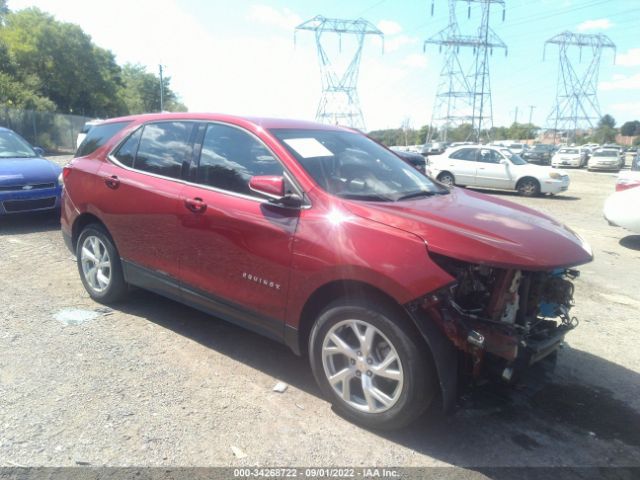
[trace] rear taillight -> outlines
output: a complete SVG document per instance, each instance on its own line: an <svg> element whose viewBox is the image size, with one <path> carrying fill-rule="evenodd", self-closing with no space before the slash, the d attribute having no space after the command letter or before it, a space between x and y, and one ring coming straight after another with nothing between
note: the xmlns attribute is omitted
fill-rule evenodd
<svg viewBox="0 0 640 480"><path fill-rule="evenodd" d="M72 168L68 166L64 166L62 172L62 176L63 182L68 177L71 172Z"/></svg>

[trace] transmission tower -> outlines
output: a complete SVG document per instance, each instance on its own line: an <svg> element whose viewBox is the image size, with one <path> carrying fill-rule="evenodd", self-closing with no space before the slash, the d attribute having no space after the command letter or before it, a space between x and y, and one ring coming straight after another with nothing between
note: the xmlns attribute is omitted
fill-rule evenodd
<svg viewBox="0 0 640 480"><path fill-rule="evenodd" d="M322 93L316 114L316 120L322 123L340 124L364 130L365 125L357 91L358 76L364 41L366 35L379 35L383 40L383 33L372 24L361 18L354 20L330 19L319 15L295 27L295 33L299 30L308 30L315 33L316 45L322 80ZM342 52L342 35L353 35L356 40L356 46L348 66L341 71L333 64L323 43L323 35L327 33L333 33L338 35L339 51Z"/></svg>
<svg viewBox="0 0 640 480"><path fill-rule="evenodd" d="M543 58L548 44L559 45L559 67L555 105L547 120L548 126L554 130L554 144L556 133L563 132L567 137L567 141L575 142L577 132L582 129L593 128L601 116L597 95L597 87L601 56L604 49L609 48L614 49L614 62L616 46L608 37L602 34L582 34L566 31L551 38L545 42ZM583 49L586 49L591 58L587 66L579 71L575 62L575 54L572 59L571 53L575 53L576 49L571 47L577 47L579 55L579 62L583 57Z"/></svg>
<svg viewBox="0 0 640 480"><path fill-rule="evenodd" d="M471 125L471 130L468 138L479 142L483 131L488 135L493 124L489 66L489 56L495 48L503 48L507 54L507 46L489 26L491 9L492 4L502 5L503 21L505 10L505 0L449 0L449 23L447 27L425 41L423 49L429 44L439 45L441 51L445 51L445 60L440 74L440 78L432 113L432 122L440 126L443 131L443 141L447 140L448 132L453 126L467 123ZM476 32L470 35L462 34L456 15L456 8L458 1L467 3L468 18L471 16L471 3L479 4L481 11L481 20ZM472 49L473 55L470 60L461 53L461 49ZM435 129L429 128L428 141L432 138ZM431 8L433 14L434 7L433 2Z"/></svg>

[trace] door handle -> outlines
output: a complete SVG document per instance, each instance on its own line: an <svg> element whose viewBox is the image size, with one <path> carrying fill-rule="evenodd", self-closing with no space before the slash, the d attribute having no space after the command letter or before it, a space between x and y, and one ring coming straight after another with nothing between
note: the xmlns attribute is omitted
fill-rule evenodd
<svg viewBox="0 0 640 480"><path fill-rule="evenodd" d="M108 187L115 190L119 187L120 183L120 181L116 175L112 175L114 176L104 178L104 181L107 187Z"/></svg>
<svg viewBox="0 0 640 480"><path fill-rule="evenodd" d="M203 213L207 208L207 204L200 198L197 197L192 199L185 199L185 207L189 210L195 213Z"/></svg>

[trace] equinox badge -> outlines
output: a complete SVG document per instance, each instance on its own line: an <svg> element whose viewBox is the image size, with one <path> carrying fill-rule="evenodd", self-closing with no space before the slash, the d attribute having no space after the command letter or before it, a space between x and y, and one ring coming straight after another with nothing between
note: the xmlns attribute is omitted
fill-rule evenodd
<svg viewBox="0 0 640 480"><path fill-rule="evenodd" d="M243 272L242 277L247 280L278 290L280 291L281 285L272 281L259 277L255 275Z"/></svg>

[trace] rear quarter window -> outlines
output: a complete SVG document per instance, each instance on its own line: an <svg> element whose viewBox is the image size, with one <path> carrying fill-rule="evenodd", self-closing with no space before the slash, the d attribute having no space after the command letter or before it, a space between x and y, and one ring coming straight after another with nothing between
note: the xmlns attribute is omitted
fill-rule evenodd
<svg viewBox="0 0 640 480"><path fill-rule="evenodd" d="M92 127L76 152L75 157L81 157L89 155L106 144L114 136L129 124L130 120L123 122L118 122L96 125Z"/></svg>

